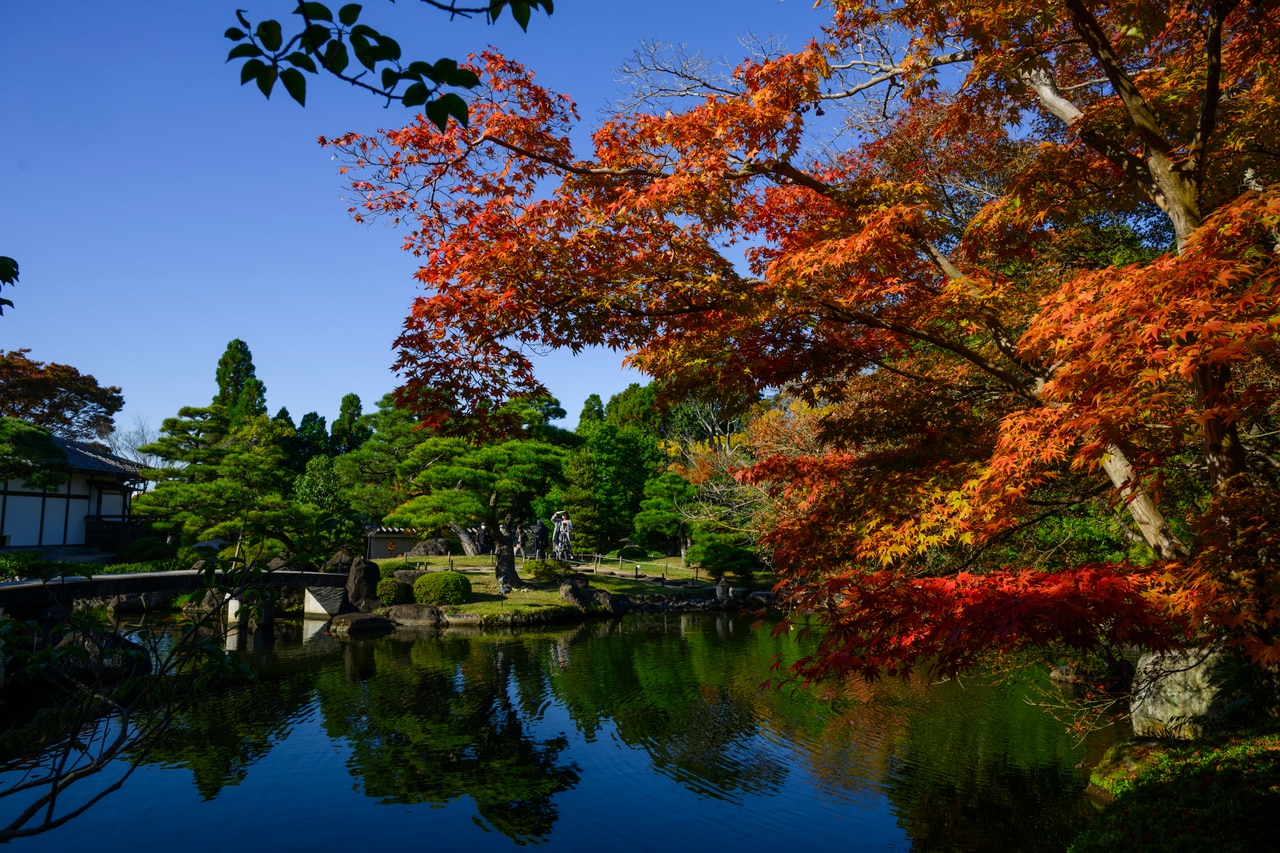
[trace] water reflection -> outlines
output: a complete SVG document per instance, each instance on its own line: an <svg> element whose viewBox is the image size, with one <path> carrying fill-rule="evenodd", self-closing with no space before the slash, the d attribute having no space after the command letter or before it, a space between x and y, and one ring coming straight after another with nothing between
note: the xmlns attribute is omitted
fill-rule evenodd
<svg viewBox="0 0 1280 853"><path fill-rule="evenodd" d="M170 733L141 761L183 771L204 801L213 805L250 779L292 735L323 738L334 746L307 760L335 760L375 815L380 834L422 833L420 808L470 811L471 821L510 844L553 842L557 849L589 848L603 836L628 838L679 827L680 845L781 843L801 830L811 846L932 850L1063 850L1088 817L1079 765L1086 754L1054 721L1026 702L1020 685L851 684L819 691L761 690L776 655L793 659L799 652L790 639L750 630L745 620L673 615L594 622L560 633L497 636L459 633L346 642L326 635L304 639L305 626L281 624L274 642L254 642L242 653L260 677L220 692L182 713ZM265 819L285 824L332 807L312 793L296 815L274 814ZM479 844L473 826L432 841ZM126 798L111 802L114 819L126 822L137 801ZM620 791L648 809L614 808ZM74 821L56 839L75 847ZM352 792L329 793L335 803Z"/></svg>

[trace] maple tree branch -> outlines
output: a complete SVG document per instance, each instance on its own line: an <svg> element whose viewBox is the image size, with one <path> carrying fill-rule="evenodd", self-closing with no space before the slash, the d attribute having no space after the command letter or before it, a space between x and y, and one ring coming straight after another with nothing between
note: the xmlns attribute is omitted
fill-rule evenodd
<svg viewBox="0 0 1280 853"><path fill-rule="evenodd" d="M1133 81L1124 68L1111 43L1092 12L1084 5L1083 0L1065 0L1065 4L1072 17L1073 27L1099 63L1115 91L1123 103L1138 134L1149 148L1167 157L1173 148L1160 129L1159 122Z"/></svg>
<svg viewBox="0 0 1280 853"><path fill-rule="evenodd" d="M833 68L844 70L857 66L876 69L880 72L856 85L839 91L818 94L818 100L838 100L854 96L884 83L889 82L911 71L917 71L922 69L909 68L901 64L890 64L867 61L854 61L841 65L832 65ZM923 66L923 70L927 70L971 60L978 55L977 49L962 49L931 57Z"/></svg>
<svg viewBox="0 0 1280 853"><path fill-rule="evenodd" d="M1103 156L1139 185L1153 199L1157 193L1157 188L1147 163L1097 131L1077 125L1084 114L1072 102L1063 95L1049 71L1043 68L1033 68L1022 72L1023 79L1032 89L1045 109L1069 127L1074 127L1081 140Z"/></svg>
<svg viewBox="0 0 1280 853"><path fill-rule="evenodd" d="M652 170L637 168L619 169L578 166L553 157L538 153L486 132L476 140L476 145L487 142L545 165L582 177L598 176L619 177L646 177L656 179L662 179L670 176L665 173Z"/></svg>
<svg viewBox="0 0 1280 853"><path fill-rule="evenodd" d="M1190 146L1191 170L1199 184L1205 170L1208 141L1217 123L1217 107L1221 99L1222 28L1226 17L1238 4L1238 0L1222 0L1213 6L1210 14L1209 31L1205 46L1206 60L1204 92L1196 131Z"/></svg>

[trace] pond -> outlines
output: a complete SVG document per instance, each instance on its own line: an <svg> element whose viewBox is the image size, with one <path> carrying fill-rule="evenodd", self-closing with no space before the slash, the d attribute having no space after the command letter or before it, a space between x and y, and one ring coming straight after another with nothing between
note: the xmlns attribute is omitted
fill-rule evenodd
<svg viewBox="0 0 1280 853"><path fill-rule="evenodd" d="M344 641L285 623L268 649L243 653L261 676L208 697L187 711L123 788L59 830L11 843L12 850L187 851L341 849L346 846L503 850L539 844L550 850L778 849L797 844L816 850L1063 850L1094 811L1083 793L1088 768L1115 735L1079 743L1028 698L1035 696L1031 677L995 685L978 683L849 685L836 696L816 691L760 690L776 654L794 658L795 645L738 617L671 614L589 622L570 630L499 635L457 633Z"/></svg>

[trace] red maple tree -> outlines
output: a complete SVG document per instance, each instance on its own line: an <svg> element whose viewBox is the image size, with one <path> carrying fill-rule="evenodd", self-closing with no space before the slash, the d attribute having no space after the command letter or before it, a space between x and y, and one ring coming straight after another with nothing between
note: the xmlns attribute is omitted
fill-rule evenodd
<svg viewBox="0 0 1280 853"><path fill-rule="evenodd" d="M408 227L404 246L422 259L419 296L399 340L402 400L427 421L501 428L501 401L540 392L527 351L602 345L622 350L673 395L695 389L778 390L827 408L760 427L756 464L741 475L773 495L768 520L780 591L827 621L819 653L799 665L801 674L908 672L924 662L945 673L967 668L982 651L1059 643L1104 652L1135 643L1158 647L1225 638L1265 666L1280 662L1280 581L1274 564L1275 464L1265 439L1277 411L1274 369L1279 162L1274 149L1280 20L1266 4L1229 2L907 2L835 2L825 37L796 52L745 59L727 79L683 80L678 94L651 78L655 109L630 111L600 124L584 157L570 143L579 119L571 100L541 88L526 69L492 52L475 59L486 90L472 105L470 126L440 130L423 119L401 130L326 140L346 157L364 202L355 215L389 217ZM1045 519L1102 497L1123 515L1147 558L1030 567L992 548Z"/></svg>

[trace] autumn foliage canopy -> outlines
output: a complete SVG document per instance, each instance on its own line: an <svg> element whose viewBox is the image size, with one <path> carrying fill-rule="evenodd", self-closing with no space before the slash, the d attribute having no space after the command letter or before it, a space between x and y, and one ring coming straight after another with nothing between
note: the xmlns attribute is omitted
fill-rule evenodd
<svg viewBox="0 0 1280 853"><path fill-rule="evenodd" d="M752 463L738 474L769 497L759 512L783 595L826 621L819 652L798 666L801 676L961 671L986 652L1055 645L1093 651L1228 641L1265 667L1280 664L1280 554L1275 347L1280 319L1279 15L1272 2L1093 2L1089 0L873 3L833 2L823 37L792 53L761 48L723 77L675 52L652 51L629 109L595 128L586 151L573 102L536 84L532 72L493 52L474 59L483 83L466 127L419 121L403 129L333 139L363 200L354 213L402 222L423 289L398 341L403 402L428 423L502 428L500 402L540 391L528 352L602 345L622 350L670 395L702 390L783 396L751 426ZM1084 533L1107 527L1122 546L1091 547Z"/></svg>

